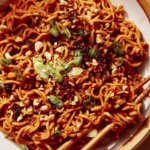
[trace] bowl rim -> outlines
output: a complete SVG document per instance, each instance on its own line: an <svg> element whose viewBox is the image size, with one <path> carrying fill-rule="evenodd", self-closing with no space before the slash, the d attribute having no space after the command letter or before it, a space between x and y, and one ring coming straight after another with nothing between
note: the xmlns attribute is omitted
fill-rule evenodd
<svg viewBox="0 0 150 150"><path fill-rule="evenodd" d="M128 138L130 139L117 150L125 150L130 149L135 150L147 139L150 135L150 112L147 118L146 118L141 126L133 136L134 137Z"/></svg>

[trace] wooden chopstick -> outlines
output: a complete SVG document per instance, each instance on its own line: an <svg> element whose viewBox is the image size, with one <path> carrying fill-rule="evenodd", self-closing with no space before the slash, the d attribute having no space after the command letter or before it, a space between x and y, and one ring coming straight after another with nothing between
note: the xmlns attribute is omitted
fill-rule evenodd
<svg viewBox="0 0 150 150"><path fill-rule="evenodd" d="M110 132L112 128L115 124L116 123L112 123L110 124L105 127L91 140L80 150L90 150L94 148L98 143L98 142L104 138L108 132Z"/></svg>
<svg viewBox="0 0 150 150"><path fill-rule="evenodd" d="M86 129L84 129L79 133L76 135L78 136L67 141L58 148L56 149L59 150L67 150L79 140L87 133L93 128L93 124L92 126Z"/></svg>
<svg viewBox="0 0 150 150"><path fill-rule="evenodd" d="M137 86L134 87L136 88L134 88L136 92L140 89L138 88L140 88L149 81L150 81L150 76L149 76L145 78L144 79L144 80L140 82Z"/></svg>
<svg viewBox="0 0 150 150"><path fill-rule="evenodd" d="M139 103L145 98L149 95L150 91L150 86L148 87L136 98L135 103Z"/></svg>

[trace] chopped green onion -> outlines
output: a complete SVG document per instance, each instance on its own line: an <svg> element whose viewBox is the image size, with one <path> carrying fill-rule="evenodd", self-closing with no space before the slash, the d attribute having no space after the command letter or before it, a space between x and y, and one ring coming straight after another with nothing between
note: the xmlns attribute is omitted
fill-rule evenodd
<svg viewBox="0 0 150 150"><path fill-rule="evenodd" d="M121 66L123 62L123 58L121 57L120 57L116 59L115 65L120 66Z"/></svg>
<svg viewBox="0 0 150 150"><path fill-rule="evenodd" d="M33 59L33 63L40 62L42 62L43 64L43 60L41 56L34 58Z"/></svg>
<svg viewBox="0 0 150 150"><path fill-rule="evenodd" d="M71 38L71 34L68 28L66 28L65 33L68 38Z"/></svg>
<svg viewBox="0 0 150 150"><path fill-rule="evenodd" d="M55 108L62 108L63 106L64 105L62 100L61 100L56 96L51 94L49 98L50 98L50 102L54 105L57 107Z"/></svg>
<svg viewBox="0 0 150 150"><path fill-rule="evenodd" d="M63 76L57 71L56 70L52 76L53 79L57 82L62 82L63 80Z"/></svg>
<svg viewBox="0 0 150 150"><path fill-rule="evenodd" d="M18 67L14 67L14 71L16 72L17 76L17 80L19 81L23 81L23 80L20 68Z"/></svg>
<svg viewBox="0 0 150 150"><path fill-rule="evenodd" d="M50 30L50 35L51 33L54 37L58 37L59 33L57 29L56 23L53 19L51 22L52 26L52 28Z"/></svg>
<svg viewBox="0 0 150 150"><path fill-rule="evenodd" d="M88 31L83 29L82 29L80 30L79 30L78 34L84 35L88 35Z"/></svg>
<svg viewBox="0 0 150 150"><path fill-rule="evenodd" d="M5 93L5 88L4 83L0 83L0 88L1 86Z"/></svg>
<svg viewBox="0 0 150 150"><path fill-rule="evenodd" d="M72 64L68 63L65 62L60 64L55 68L59 71L62 71L67 72L71 70L71 65Z"/></svg>
<svg viewBox="0 0 150 150"><path fill-rule="evenodd" d="M57 128L57 131L55 128L54 133L56 136L61 136L61 130L60 132Z"/></svg>
<svg viewBox="0 0 150 150"><path fill-rule="evenodd" d="M54 37L58 37L59 33L57 29L53 28L50 29L50 34L54 36Z"/></svg>
<svg viewBox="0 0 150 150"><path fill-rule="evenodd" d="M74 35L84 35L85 36L89 34L87 30L83 29L79 29L81 30L78 30L78 32L73 32Z"/></svg>
<svg viewBox="0 0 150 150"><path fill-rule="evenodd" d="M95 100L92 101L90 96L88 99L83 100L83 103L84 107L88 108L86 109L91 109L95 104Z"/></svg>
<svg viewBox="0 0 150 150"><path fill-rule="evenodd" d="M49 73L45 65L41 62L35 62L34 64L34 68L36 72L39 76L40 78L44 79L48 79L49 77Z"/></svg>
<svg viewBox="0 0 150 150"><path fill-rule="evenodd" d="M75 52L74 50L73 60L75 65L80 65L82 63L83 59L83 55L81 51L82 50L76 50Z"/></svg>
<svg viewBox="0 0 150 150"><path fill-rule="evenodd" d="M71 34L68 28L63 26L61 23L60 25L62 29L64 34L66 34L66 35L69 39L71 36Z"/></svg>
<svg viewBox="0 0 150 150"><path fill-rule="evenodd" d="M122 56L124 54L124 50L122 44L121 44L117 41L113 41L113 48L114 52L120 56Z"/></svg>
<svg viewBox="0 0 150 150"><path fill-rule="evenodd" d="M12 65L12 61L6 58L4 58L0 60L0 64L2 65L2 68L0 68L1 69L3 69L5 67L10 65L11 63Z"/></svg>
<svg viewBox="0 0 150 150"><path fill-rule="evenodd" d="M56 23L55 20L52 20L51 23L53 28L57 29Z"/></svg>
<svg viewBox="0 0 150 150"><path fill-rule="evenodd" d="M49 78L49 74L56 82L61 82L63 81L63 77L62 76L59 72L60 71L58 71L50 64L43 64L43 60L42 57L36 57L38 58L34 58L33 62L34 64L34 68L37 73L40 77L44 79L48 79Z"/></svg>
<svg viewBox="0 0 150 150"><path fill-rule="evenodd" d="M46 67L43 63L43 60L41 56L40 56L38 57L37 57L33 59L34 67L35 70L37 74L38 74L40 78L44 79L48 79L49 75Z"/></svg>
<svg viewBox="0 0 150 150"><path fill-rule="evenodd" d="M62 82L63 80L63 76L58 72L60 71L58 71L50 64L46 64L46 66L47 70L52 78L57 82Z"/></svg>
<svg viewBox="0 0 150 150"><path fill-rule="evenodd" d="M91 103L90 105L91 100L90 97L89 99L85 99L83 102L83 104L86 108L91 109Z"/></svg>
<svg viewBox="0 0 150 150"><path fill-rule="evenodd" d="M89 49L89 51L88 55L91 57L97 58L98 56L98 49L96 48L91 48L93 49Z"/></svg>
<svg viewBox="0 0 150 150"><path fill-rule="evenodd" d="M48 71L51 75L54 74L55 70L55 68L50 64L46 64L46 67Z"/></svg>
<svg viewBox="0 0 150 150"><path fill-rule="evenodd" d="M20 144L20 150L29 150L29 149L26 145L22 144Z"/></svg>

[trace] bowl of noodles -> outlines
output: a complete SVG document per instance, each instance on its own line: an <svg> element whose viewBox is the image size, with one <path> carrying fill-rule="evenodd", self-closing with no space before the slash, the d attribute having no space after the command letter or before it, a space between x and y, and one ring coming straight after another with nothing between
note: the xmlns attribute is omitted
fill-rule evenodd
<svg viewBox="0 0 150 150"><path fill-rule="evenodd" d="M10 0L0 7L0 131L0 140L3 141L1 148L4 150L11 147L11 150L15 150L19 149L24 150L67 150L72 149L91 150L89 149L102 150L106 149L113 150L118 149L132 137L145 121L148 116L150 109L149 95L150 91L149 83L150 77L150 64L149 53L150 35L148 30L150 26L147 13L142 8L137 1L121 0L35 0L20 0L12 1ZM136 145L132 143L131 147Z"/></svg>

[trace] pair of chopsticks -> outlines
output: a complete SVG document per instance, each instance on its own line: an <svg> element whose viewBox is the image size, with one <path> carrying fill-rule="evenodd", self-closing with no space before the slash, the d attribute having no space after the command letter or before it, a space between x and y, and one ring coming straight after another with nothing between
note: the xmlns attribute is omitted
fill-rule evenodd
<svg viewBox="0 0 150 150"><path fill-rule="evenodd" d="M67 141L58 148L57 150L67 150L79 140L93 128L93 126L89 127L91 128L83 129L79 134L78 132L77 137L70 139L72 140Z"/></svg>
<svg viewBox="0 0 150 150"><path fill-rule="evenodd" d="M84 146L81 150L90 150L94 148L108 133L112 130L115 125L117 125L117 121L116 123L112 123L103 128L99 133ZM77 134L77 137L73 138L70 140L61 145L57 150L67 150L71 148L71 146L72 146L85 135L94 127L92 125L90 128L82 130L81 132ZM149 95L150 91L150 86L147 87L149 88L147 88L136 98L135 103L140 103L143 99ZM137 90L139 89L146 83L150 80L150 76L146 78L143 81L135 87L135 91L139 91Z"/></svg>
<svg viewBox="0 0 150 150"><path fill-rule="evenodd" d="M116 123L112 123L110 124L105 127L91 140L80 150L90 150L97 145L100 140L101 138L102 140L109 131L110 133L110 131L113 127L115 124ZM93 128L91 127L92 128L84 129L83 131L76 136L79 136L72 139L71 140L66 142L57 149L58 150L67 150L73 145L87 133Z"/></svg>

